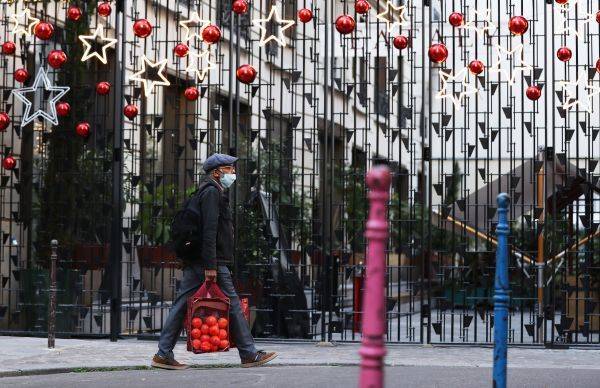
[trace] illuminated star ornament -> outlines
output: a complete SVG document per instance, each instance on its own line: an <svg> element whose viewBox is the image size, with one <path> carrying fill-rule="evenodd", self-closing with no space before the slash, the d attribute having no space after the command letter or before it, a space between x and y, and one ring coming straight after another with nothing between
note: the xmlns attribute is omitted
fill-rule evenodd
<svg viewBox="0 0 600 388"><path fill-rule="evenodd" d="M189 52L189 64L186 69L186 72L194 72L199 83L203 81L210 70L216 68L216 64L210 60L210 52L208 48L199 54L194 52ZM203 67L200 67L204 59L206 61L207 65ZM192 57L195 57L195 60L192 60Z"/></svg>
<svg viewBox="0 0 600 388"><path fill-rule="evenodd" d="M470 14L469 19L460 27L466 30L472 30L476 32L482 38L486 32L488 36L491 36L496 30L497 25L492 22L491 14L491 10L487 9L479 11L473 9ZM483 27L478 27L478 24L483 24Z"/></svg>
<svg viewBox="0 0 600 388"><path fill-rule="evenodd" d="M253 19L252 23L260 29L261 33L259 44L261 47L270 42L271 41L276 41L280 45L285 47L286 43L284 31L290 28L295 24L295 20L281 19L281 18L275 6L273 6L270 11L266 19ZM269 33L267 26L272 23L279 26L277 33L277 36Z"/></svg>
<svg viewBox="0 0 600 388"><path fill-rule="evenodd" d="M179 22L180 27L184 30L183 41L185 42L196 38L202 41L202 32L206 27L210 25L210 20L205 20L200 17L198 13L194 11L191 15L190 19Z"/></svg>
<svg viewBox="0 0 600 388"><path fill-rule="evenodd" d="M71 88L64 86L52 86L44 68L40 68L31 87L16 89L11 92L14 96L24 104L25 108L23 112L23 117L21 123L21 128L28 124L38 117L42 118L54 125L58 125L58 121L56 109L56 104ZM47 101L49 112L44 109L38 109L32 112L32 108L36 101L37 96L43 103L44 95L51 96ZM38 93L38 89L44 92L45 93ZM29 93L32 97L26 97Z"/></svg>
<svg viewBox="0 0 600 388"><path fill-rule="evenodd" d="M20 13L10 15L11 21L15 24L12 33L18 37L23 35L28 36L33 35L35 26L41 21L36 18L31 16L31 12L29 8L27 8Z"/></svg>
<svg viewBox="0 0 600 388"><path fill-rule="evenodd" d="M513 85L516 79L516 75L519 73L529 72L533 71L533 67L524 61L523 54L524 46L520 44L510 51L499 45L495 45L497 60L489 69L490 72L500 73L504 75L509 85ZM502 69L502 64L507 61L503 60L508 57L512 58L515 62L513 67L509 71ZM510 66L510 62L506 64Z"/></svg>
<svg viewBox="0 0 600 388"><path fill-rule="evenodd" d="M108 63L107 54L107 50L116 45L118 39L107 38L104 31L104 26L99 24L92 35L80 35L79 39L82 43L85 49L84 53L80 61L84 62L94 57L104 64ZM101 41L100 45L98 45L98 41Z"/></svg>
<svg viewBox="0 0 600 388"><path fill-rule="evenodd" d="M469 73L466 67L453 75L449 72L443 70L439 70L439 74L442 86L438 93L436 94L436 98L441 99L451 99L456 108L460 108L462 101L465 96L477 93L478 89L469 83ZM454 85L459 82L461 86L460 92L456 93L454 90ZM449 84L453 84L451 88L449 88Z"/></svg>
<svg viewBox="0 0 600 388"><path fill-rule="evenodd" d="M559 83L562 88L564 94L563 97L562 108L565 110L569 110L577 106L581 107L581 108L591 114L593 113L592 97L600 94L600 87L596 86L588 82L587 75L584 71L575 82L569 81L560 81ZM579 93L580 86L588 90L588 92ZM580 98L577 97L579 94Z"/></svg>
<svg viewBox="0 0 600 388"><path fill-rule="evenodd" d="M569 26L569 21L567 16L562 12L556 12L557 18L555 24L557 25L556 34L559 35L566 33L566 35L571 35L571 33L577 37L577 38L581 38L580 33L577 28L572 28L574 27ZM576 27L577 25L577 21L575 21ZM595 14L594 16L594 23L595 21Z"/></svg>
<svg viewBox="0 0 600 388"><path fill-rule="evenodd" d="M394 28L401 26L405 26L409 25L409 21L406 18L406 12L408 4L396 6L392 1L388 0L385 7L384 11L376 15L376 18L386 23L386 30L389 34L393 33Z"/></svg>
<svg viewBox="0 0 600 388"><path fill-rule="evenodd" d="M164 59L157 62L152 62L143 54L141 58L142 62L142 69L134 74L129 79L132 81L137 81L142 82L146 98L150 96L156 86L169 86L170 83L165 74L168 59Z"/></svg>

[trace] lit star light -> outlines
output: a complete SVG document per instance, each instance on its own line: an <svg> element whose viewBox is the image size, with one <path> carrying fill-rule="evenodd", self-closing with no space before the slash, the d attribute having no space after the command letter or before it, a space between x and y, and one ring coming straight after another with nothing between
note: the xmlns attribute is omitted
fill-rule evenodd
<svg viewBox="0 0 600 388"><path fill-rule="evenodd" d="M191 15L190 19L179 22L180 27L184 30L183 41L185 42L196 38L202 41L202 32L206 27L210 25L210 20L201 19L198 12L194 11Z"/></svg>
<svg viewBox="0 0 600 388"><path fill-rule="evenodd" d="M559 83L562 88L564 94L563 98L562 107L565 110L569 110L579 105L584 110L591 114L593 111L592 97L600 94L600 87L596 86L588 82L587 73L582 72L576 82L570 81L560 81ZM588 92L578 93L580 86L590 91ZM578 95L582 97L577 98Z"/></svg>
<svg viewBox="0 0 600 388"><path fill-rule="evenodd" d="M281 46L286 46L284 31L290 28L295 24L295 20L282 19L277 10L276 6L273 6L270 11L266 19L253 19L252 23L260 29L261 33L259 44L261 47L271 41L276 41ZM277 33L277 36L269 33L267 26L270 22L279 26Z"/></svg>
<svg viewBox="0 0 600 388"><path fill-rule="evenodd" d="M439 70L439 74L442 86L438 93L436 94L436 98L443 99L451 99L456 108L460 108L463 98L468 95L477 93L478 89L470 84L469 79L469 73L466 67L453 75L449 72L443 70ZM454 92L454 83L460 83L461 87L461 91L458 93ZM452 87L448 88L448 84L452 84Z"/></svg>
<svg viewBox="0 0 600 388"><path fill-rule="evenodd" d="M32 86L13 90L12 94L24 104L25 108L23 112L23 117L21 123L21 128L28 124L38 117L42 118L54 125L58 125L58 121L56 109L56 104L70 89L69 87L57 86L52 86L45 70L46 69L40 67ZM46 102L49 106L49 112L42 109L38 109L32 113L32 106L34 105L36 98L36 92L40 89L53 96ZM25 95L33 93L31 99ZM43 97L44 94L39 94L39 97Z"/></svg>
<svg viewBox="0 0 600 388"><path fill-rule="evenodd" d="M503 73L507 80L509 85L514 85L517 73L531 72L534 68L523 60L523 54L524 46L519 43L513 50L509 51L499 45L495 45L497 61L489 68L489 72ZM508 71L502 69L502 65L505 61L506 56L514 59L514 66ZM510 61L506 64L510 66Z"/></svg>
<svg viewBox="0 0 600 388"><path fill-rule="evenodd" d="M15 24L12 33L18 37L22 35L29 36L35 32L33 30L40 20L36 18L31 16L31 12L29 8L27 8L20 13L10 15L11 21ZM23 21L23 23L20 22Z"/></svg>
<svg viewBox="0 0 600 388"><path fill-rule="evenodd" d="M92 35L80 35L79 39L82 43L85 49L84 53L82 56L81 61L84 62L94 57L98 59L102 64L107 64L108 61L107 56L107 50L111 47L115 46L117 42L117 39L107 38L104 31L104 26L100 23ZM97 40L101 42L101 55L93 46L97 44Z"/></svg>
<svg viewBox="0 0 600 388"><path fill-rule="evenodd" d="M385 6L385 10L382 12L376 15L376 18L386 23L386 31L390 34L392 34L394 29L400 26L408 26L409 22L406 18L406 11L409 4L396 6L392 1L388 0Z"/></svg>
<svg viewBox="0 0 600 388"><path fill-rule="evenodd" d="M210 60L210 52L208 48L199 54L194 52L189 53L188 65L185 72L191 72L195 73L198 82L202 82L211 69L216 68L216 64ZM201 65L204 59L206 61L207 65L203 67ZM195 59L191 58L195 57Z"/></svg>
<svg viewBox="0 0 600 388"><path fill-rule="evenodd" d="M166 68L168 59L164 59L157 62L152 62L143 54L141 58L142 62L142 69L132 75L129 79L132 81L138 81L143 84L144 92L146 97L150 96L156 86L170 86L170 83L164 73Z"/></svg>
<svg viewBox="0 0 600 388"><path fill-rule="evenodd" d="M479 11L473 9L470 14L469 19L460 27L466 30L473 30L481 37L487 33L490 37L496 30L496 25L492 21L491 9L486 9ZM478 27L478 24L483 24L483 27Z"/></svg>
<svg viewBox="0 0 600 388"><path fill-rule="evenodd" d="M580 32L577 28L577 21L575 21L575 28L569 26L569 22L568 18L566 14L562 12L556 12L557 17L555 23L558 26L556 30L556 34L559 35L566 33L566 35L570 35L571 33L577 37L577 38L581 38ZM595 14L594 17L595 18Z"/></svg>

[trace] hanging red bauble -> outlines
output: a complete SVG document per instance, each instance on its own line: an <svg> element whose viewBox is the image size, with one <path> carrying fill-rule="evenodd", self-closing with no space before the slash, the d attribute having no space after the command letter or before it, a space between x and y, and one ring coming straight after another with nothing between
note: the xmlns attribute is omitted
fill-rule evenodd
<svg viewBox="0 0 600 388"><path fill-rule="evenodd" d="M398 35L400 36L396 36L393 40L393 44L396 49L402 50L408 47L408 37L407 37L403 35Z"/></svg>
<svg viewBox="0 0 600 388"><path fill-rule="evenodd" d="M534 85L530 86L526 89L526 97L533 101L538 100L541 96L541 89L539 86Z"/></svg>
<svg viewBox="0 0 600 388"><path fill-rule="evenodd" d="M10 117L6 112L1 112L0 115L0 131L5 131L8 127L10 123L11 122Z"/></svg>
<svg viewBox="0 0 600 388"><path fill-rule="evenodd" d="M149 21L145 19L142 19L138 20L134 23L133 28L135 35L141 38L145 38L149 36L152 32L153 27Z"/></svg>
<svg viewBox="0 0 600 388"><path fill-rule="evenodd" d="M53 50L49 53L48 57L48 61L49 65L55 69L61 68L60 67L68 60L67 56L65 52L61 50Z"/></svg>
<svg viewBox="0 0 600 388"><path fill-rule="evenodd" d="M81 137L86 139L89 135L91 130L90 128L90 124L86 122L82 122L76 125L76 134Z"/></svg>
<svg viewBox="0 0 600 388"><path fill-rule="evenodd" d="M596 63L596 68L597 72L599 72L600 74L600 59L598 59Z"/></svg>
<svg viewBox="0 0 600 388"><path fill-rule="evenodd" d="M47 40L49 39L53 36L54 32L54 26L47 22L42 22L44 21L37 23L34 29L35 36L39 39L43 40Z"/></svg>
<svg viewBox="0 0 600 388"><path fill-rule="evenodd" d="M65 102L60 102L56 104L56 111L58 116L63 117L68 116L70 112L71 108L69 103Z"/></svg>
<svg viewBox="0 0 600 388"><path fill-rule="evenodd" d="M239 81L243 83L248 84L252 83L255 79L257 75L257 71L252 66L248 64L244 64L238 68L236 72L236 76Z"/></svg>
<svg viewBox="0 0 600 388"><path fill-rule="evenodd" d="M186 44L182 43L178 43L174 49L174 51L175 55L179 57L184 57L188 55L189 51L189 47Z"/></svg>
<svg viewBox="0 0 600 388"><path fill-rule="evenodd" d="M6 55L10 55L14 54L16 50L16 46L14 42L8 41L2 44L2 53Z"/></svg>
<svg viewBox="0 0 600 388"><path fill-rule="evenodd" d="M131 120L132 120L136 117L138 113L138 109L136 105L130 104L125 106L123 112L125 116Z"/></svg>
<svg viewBox="0 0 600 388"><path fill-rule="evenodd" d="M596 19L597 23L599 23L600 25L600 11L597 11L596 15Z"/></svg>
<svg viewBox="0 0 600 388"><path fill-rule="evenodd" d="M357 0L355 3L355 11L359 14L367 14L370 9L370 3L366 0Z"/></svg>
<svg viewBox="0 0 600 388"><path fill-rule="evenodd" d="M3 159L2 164L5 170L13 170L16 166L16 161L14 157L12 156L7 156L7 157Z"/></svg>
<svg viewBox="0 0 600 388"><path fill-rule="evenodd" d="M22 68L15 70L14 75L14 79L18 82L22 83L26 81L29 77L29 74L27 70Z"/></svg>
<svg viewBox="0 0 600 388"><path fill-rule="evenodd" d="M464 22L464 17L462 13L456 12L454 12L449 15L448 21L453 27L457 27L461 26Z"/></svg>
<svg viewBox="0 0 600 388"><path fill-rule="evenodd" d="M566 62L570 60L572 56L572 51L567 47L562 47L558 49L556 54L558 59L564 62Z"/></svg>
<svg viewBox="0 0 600 388"><path fill-rule="evenodd" d="M199 98L200 94L199 90L195 87L189 87L185 89L184 94L185 98L189 101L195 101Z"/></svg>
<svg viewBox="0 0 600 388"><path fill-rule="evenodd" d="M568 3L569 0L555 0L556 2L557 3L563 5L567 3Z"/></svg>
<svg viewBox="0 0 600 388"><path fill-rule="evenodd" d="M341 34L349 34L354 31L355 25L355 21L351 16L347 15L342 15L337 18L335 23L337 31Z"/></svg>
<svg viewBox="0 0 600 388"><path fill-rule="evenodd" d="M71 21L75 21L76 22L80 20L82 16L82 11L79 7L75 6L70 6L67 12L67 16Z"/></svg>
<svg viewBox="0 0 600 388"><path fill-rule="evenodd" d="M526 18L522 16L515 16L511 18L510 18L508 26L512 34L517 35L523 35L528 29L528 22Z"/></svg>
<svg viewBox="0 0 600 388"><path fill-rule="evenodd" d="M107 1L104 2L98 5L97 10L98 14L99 14L102 16L107 17L111 14L112 10L110 3Z"/></svg>
<svg viewBox="0 0 600 388"><path fill-rule="evenodd" d="M109 94L111 86L109 82L103 81L98 83L97 82L96 89L97 94L101 95L105 95Z"/></svg>
<svg viewBox="0 0 600 388"><path fill-rule="evenodd" d="M237 14L245 14L248 10L248 5L247 1L243 0L235 0L232 5L232 10Z"/></svg>
<svg viewBox="0 0 600 388"><path fill-rule="evenodd" d="M311 10L307 8L303 8L298 11L298 17L301 22L306 23L310 22L312 20L313 16L313 14Z"/></svg>
<svg viewBox="0 0 600 388"><path fill-rule="evenodd" d="M474 60L470 62L468 67L469 67L470 72L476 75L480 74L484 71L485 67L484 63L482 61L478 60Z"/></svg>
<svg viewBox="0 0 600 388"><path fill-rule="evenodd" d="M431 45L428 51L428 53L430 60L436 63L441 63L445 61L447 59L448 55L448 51L446 47L443 43L436 43Z"/></svg>
<svg viewBox="0 0 600 388"><path fill-rule="evenodd" d="M203 29L202 32L202 39L209 44L213 44L219 41L221 37L221 32L219 28L215 25L209 25Z"/></svg>

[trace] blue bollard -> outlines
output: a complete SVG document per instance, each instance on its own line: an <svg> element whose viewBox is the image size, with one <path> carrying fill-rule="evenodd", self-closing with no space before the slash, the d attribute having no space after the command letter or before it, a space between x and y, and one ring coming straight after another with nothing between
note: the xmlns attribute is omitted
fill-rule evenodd
<svg viewBox="0 0 600 388"><path fill-rule="evenodd" d="M493 370L493 386L496 388L505 388L507 376L507 346L508 324L509 288L508 269L508 238L509 232L508 215L508 211L510 203L510 197L505 193L500 193L497 198L499 220L496 230L498 244L496 254L495 294L494 295L494 347Z"/></svg>

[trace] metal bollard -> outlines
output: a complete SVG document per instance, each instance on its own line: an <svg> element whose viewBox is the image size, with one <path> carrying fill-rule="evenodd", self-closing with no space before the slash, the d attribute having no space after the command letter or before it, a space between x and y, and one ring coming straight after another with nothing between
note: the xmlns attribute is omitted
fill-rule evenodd
<svg viewBox="0 0 600 388"><path fill-rule="evenodd" d="M506 193L500 193L497 198L499 221L496 229L497 239L495 287L494 302L494 343L493 366L493 386L496 388L505 388L507 376L507 349L508 309L510 298L509 294L508 263L508 237L509 233L508 214L510 199Z"/></svg>
<svg viewBox="0 0 600 388"><path fill-rule="evenodd" d="M370 191L368 195L370 203L369 217L367 222L365 235L368 240L365 287L363 300L362 343L359 353L362 359L359 384L360 388L381 388L383 384L383 359L386 353L383 337L386 328L385 309L385 252L388 235L388 227L386 207L389 199L389 190L391 179L389 169L385 166L376 166L367 175L366 181Z"/></svg>
<svg viewBox="0 0 600 388"><path fill-rule="evenodd" d="M56 281L56 274L57 254L58 240L51 240L51 255L50 278L49 301L48 333L48 348L55 348L55 329L56 307L56 294L57 290Z"/></svg>

